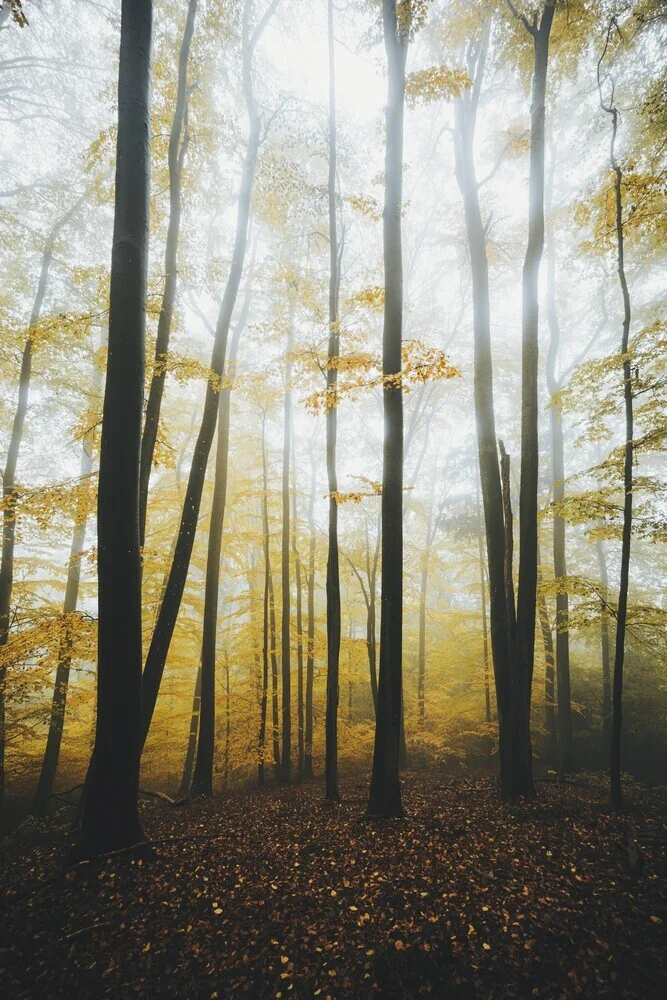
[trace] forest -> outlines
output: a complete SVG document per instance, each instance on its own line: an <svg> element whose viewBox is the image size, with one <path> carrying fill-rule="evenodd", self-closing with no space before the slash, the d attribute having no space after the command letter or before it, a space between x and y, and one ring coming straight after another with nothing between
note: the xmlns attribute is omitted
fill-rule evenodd
<svg viewBox="0 0 667 1000"><path fill-rule="evenodd" d="M2 541L0 580L0 989L5 997L494 998L659 998L667 987L667 1L645 0L0 0L0 448Z"/></svg>

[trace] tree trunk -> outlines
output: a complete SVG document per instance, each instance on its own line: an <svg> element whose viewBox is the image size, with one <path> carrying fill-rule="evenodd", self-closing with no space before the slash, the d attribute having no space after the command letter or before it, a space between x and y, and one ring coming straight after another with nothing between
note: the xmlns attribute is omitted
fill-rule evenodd
<svg viewBox="0 0 667 1000"><path fill-rule="evenodd" d="M201 703L202 669L200 664L197 669L196 680L191 712L189 733L182 779L178 794L179 799L190 795L198 734Z"/></svg>
<svg viewBox="0 0 667 1000"><path fill-rule="evenodd" d="M615 146L618 127L618 109L613 103L613 93L609 104L604 104L600 74L600 67L608 46L612 27L610 26L604 53L598 64L598 84L602 109L612 117L612 131L610 149L610 165L614 174L615 208L615 220L617 243L617 267L623 302L623 318L621 344L621 353L623 360L623 377L625 421L624 474L623 480L624 500L619 592L616 620L616 634L613 676L610 763L610 787L612 808L618 813L622 810L623 802L621 770L622 758L622 706L625 639L629 583L633 505L633 400L631 362L628 354L631 319L631 304L624 261L623 203L622 198L623 172L616 158Z"/></svg>
<svg viewBox="0 0 667 1000"><path fill-rule="evenodd" d="M611 690L611 663L608 612L608 603L609 597L607 564L602 539L596 539L596 550L599 566L602 596L601 601L601 649L602 671L602 735L603 745L607 751L611 743L611 725L612 713Z"/></svg>
<svg viewBox="0 0 667 1000"><path fill-rule="evenodd" d="M314 775L312 754L313 740L313 694L314 672L314 637L315 623L314 610L316 535L314 521L314 509L316 486L316 465L311 452L311 485L309 507L309 529L310 533L308 570L307 577L307 646L306 669L305 724L304 759L304 779L312 779Z"/></svg>
<svg viewBox="0 0 667 1000"><path fill-rule="evenodd" d="M188 62L198 0L189 0L179 57L176 102L168 150L169 190L169 217L164 259L165 275L161 307L158 324L153 372L149 390L141 445L140 468L140 542L144 545L149 482L160 417L160 413L165 381L169 342L177 287L177 260L181 213L181 175L188 142L188 133L182 134L187 120L188 91L187 86Z"/></svg>
<svg viewBox="0 0 667 1000"><path fill-rule="evenodd" d="M304 774L304 675L302 573L297 541L298 530L297 513L297 479L296 444L293 417L292 413L292 526L291 545L295 568L296 600L297 665L297 767L298 779L302 781Z"/></svg>
<svg viewBox="0 0 667 1000"><path fill-rule="evenodd" d="M481 610L482 618L483 646L484 683L485 703L485 720L488 726L491 722L491 702L489 668L489 654L487 609L483 543L481 517L478 487L477 492L477 522L478 556L480 575Z"/></svg>
<svg viewBox="0 0 667 1000"><path fill-rule="evenodd" d="M150 725L186 581L197 528L208 459L216 428L219 403L219 386L213 379L207 385L203 416L192 460L175 552L164 597L161 605L147 657L143 677L143 712L142 735L145 742ZM228 334L245 260L252 189L260 140L261 123L252 88L252 54L263 29L279 1L274 0L251 36L249 26L251 0L246 0L243 19L243 72L246 101L250 122L250 130L240 188L235 240L230 270L217 322L210 367L214 378L223 376Z"/></svg>
<svg viewBox="0 0 667 1000"><path fill-rule="evenodd" d="M494 673L499 733L499 750L501 795L506 800L512 798L513 744L509 734L510 716L510 639L505 590L505 533L502 489L496 435L493 393L493 371L491 349L489 278L485 225L482 220L473 151L478 107L489 39L489 25L487 21L479 43L471 43L468 50L468 71L474 85L455 102L455 172L463 200L467 239L470 256L473 295L474 389L478 455L487 551L491 647Z"/></svg>
<svg viewBox="0 0 667 1000"><path fill-rule="evenodd" d="M59 644L58 657L47 741L32 809L33 815L42 816L46 815L47 804L53 790L61 746L71 663L72 638L70 632L70 622L75 625L81 570L81 561L85 544L88 495L80 499L75 517L63 607L65 630ZM93 466L93 455L95 440L95 427L86 433L83 440L80 467L80 481L89 480ZM100 391L101 377L95 366L93 392Z"/></svg>
<svg viewBox="0 0 667 1000"><path fill-rule="evenodd" d="M230 776L231 730L231 712L230 689L230 669L228 657L225 657L225 742L224 755L223 786L226 790L229 786Z"/></svg>
<svg viewBox="0 0 667 1000"><path fill-rule="evenodd" d="M542 581L541 572L539 568L539 548L538 555L537 605L545 655L545 721L547 736L547 750L550 761L556 760L558 753L558 737L555 698L555 661L553 640L546 599L541 589Z"/></svg>
<svg viewBox="0 0 667 1000"><path fill-rule="evenodd" d="M201 661L201 693L197 753L191 795L211 795L213 791L213 774L215 739L215 675L221 548L227 494L232 384L235 372L239 341L247 320L251 296L249 290L245 297L239 320L233 332L227 361L226 384L220 392L220 398L214 486L209 532L206 570Z"/></svg>
<svg viewBox="0 0 667 1000"><path fill-rule="evenodd" d="M281 780L286 784L291 778L291 628L290 553L290 470L292 407L291 386L291 354L293 347L293 308L290 307L288 335L286 353L286 363L283 426L282 486L281 583L282 593L281 616L281 665L282 687L282 739Z"/></svg>
<svg viewBox="0 0 667 1000"><path fill-rule="evenodd" d="M383 336L383 398L384 420L382 516L382 558L380 663L373 768L367 813L377 816L399 816L403 814L399 769L402 713L403 491L403 394L400 382L403 300L401 224L403 157L403 129L405 94L405 67L408 44L408 26L399 24L395 0L383 0L384 38L388 64L388 96L386 118L385 196L383 218L384 275L385 296Z"/></svg>
<svg viewBox="0 0 667 1000"><path fill-rule="evenodd" d="M528 240L523 269L522 306L522 366L521 455L519 510L520 526L516 640L517 657L514 666L513 688L517 694L512 700L512 738L514 742L513 797L534 795L530 717L536 616L537 556L538 428L538 365L539 273L544 244L545 101L550 31L554 14L554 4L548 1L543 7L539 23L530 29L534 44L534 63L532 92L528 216Z"/></svg>
<svg viewBox="0 0 667 1000"><path fill-rule="evenodd" d="M93 854L125 848L144 841L138 810L139 769L142 743L141 703L142 628L141 623L141 553L139 523L139 470L144 383L145 321L149 215L152 0L122 0L114 227L111 270L107 374L103 411L98 496L98 569L99 591L97 704L95 744L84 787L80 817L82 850Z"/></svg>
<svg viewBox="0 0 667 1000"><path fill-rule="evenodd" d="M570 678L569 641L569 600L567 590L567 568L565 544L565 519L554 512L553 523L553 555L555 576L559 586L556 596L556 664L558 711L557 716L558 734L559 768L561 774L567 774L574 769ZM550 337L546 368L547 384L551 399L550 404L551 455L552 465L552 497L555 505L563 501L565 494L564 442L561 409L558 398L562 385L556 374L556 363L560 342L560 329L556 307L555 290L555 278L556 258L554 245L553 224L549 222L546 229L546 274L547 278L546 291L547 314ZM551 213L555 157L552 153L547 192L547 218Z"/></svg>
<svg viewBox="0 0 667 1000"><path fill-rule="evenodd" d="M325 737L325 799L330 802L340 802L338 779L338 741L337 718L339 695L339 662L341 627L341 607L339 569L337 488L336 451L337 429L337 410L335 405L329 405L326 412L326 453L329 500L327 576L326 581L327 605L327 669ZM339 321L338 310L339 288L339 259L336 211L336 116L333 1L328 0L329 102L329 162L328 195L330 259L329 290L329 322L327 388L334 395L338 376L337 363L339 352Z"/></svg>
<svg viewBox="0 0 667 1000"><path fill-rule="evenodd" d="M0 651L8 642L11 623L11 602L14 573L14 554L16 531L18 492L16 482L16 471L27 411L32 369L33 345L33 332L39 321L46 291L56 238L82 204L84 198L79 198L69 210L53 226L45 242L37 288L29 322L28 333L22 354L17 405L13 420L5 468L2 474L3 490L2 555L0 561ZM3 661L0 665L0 818L2 813L4 802L6 727L5 687L7 674L7 665Z"/></svg>

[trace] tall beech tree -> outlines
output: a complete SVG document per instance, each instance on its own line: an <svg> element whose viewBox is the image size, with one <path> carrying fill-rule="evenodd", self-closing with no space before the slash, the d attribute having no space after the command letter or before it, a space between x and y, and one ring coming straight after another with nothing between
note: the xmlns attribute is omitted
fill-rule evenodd
<svg viewBox="0 0 667 1000"><path fill-rule="evenodd" d="M53 789L61 747L72 658L73 639L77 624L77 609L81 572L81 563L84 551L93 466L96 432L97 428L94 423L86 432L82 441L80 465L80 481L85 486L77 504L67 570L67 577L62 612L64 621L63 632L59 645L47 740L32 808L33 813L38 816L44 816ZM101 375L95 366L91 395L94 399L101 387Z"/></svg>
<svg viewBox="0 0 667 1000"><path fill-rule="evenodd" d="M559 394L562 388L562 380L557 372L557 364L561 334L556 301L556 256L553 231L552 210L554 177L557 161L553 146L546 195L547 226L546 231L546 309L550 338L546 362L547 387L550 395L550 415L552 495L554 506L562 503L565 496L564 436ZM558 708L557 714L559 765L560 772L566 774L574 768L570 682L569 628L569 598L567 588L567 567L565 537L565 519L555 511L553 518L553 559L555 576L559 584L556 594L556 644L555 655Z"/></svg>
<svg viewBox="0 0 667 1000"><path fill-rule="evenodd" d="M292 407L292 389L293 305L290 301L289 311L285 365L285 384L283 404L283 440L281 493L282 509L281 553L281 652L282 728L281 781L288 783L291 778L291 603L290 580L290 474Z"/></svg>
<svg viewBox="0 0 667 1000"><path fill-rule="evenodd" d="M337 415L335 405L329 405L326 412L326 455L329 497L328 544L326 587L327 601L327 674L325 736L326 740L325 759L325 799L333 803L340 800L338 780L338 736L337 719L339 696L339 664L341 629L341 605L339 564L337 492L338 488L336 461ZM338 376L337 361L340 349L339 310L340 265L338 243L336 177L336 93L333 0L328 0L329 109L329 159L328 192L330 265L329 270L329 322L327 388L334 394Z"/></svg>
<svg viewBox="0 0 667 1000"><path fill-rule="evenodd" d="M21 358L17 403L13 419L5 467L2 473L3 503L2 538L2 553L0 561L0 650L8 644L11 622L11 604L14 576L14 558L19 492L16 481L16 473L28 408L36 330L40 320L58 236L83 204L84 198L83 194L53 225L46 239L42 255L38 283L31 311L26 339ZM4 803L6 724L5 687L7 671L4 661L0 665L0 814Z"/></svg>
<svg viewBox="0 0 667 1000"><path fill-rule="evenodd" d="M488 258L487 253L487 226L483 221L475 166L474 145L479 105L489 43L490 23L486 21L477 38L470 40L467 51L467 67L472 86L461 94L455 104L455 173L462 196L471 271L473 306L473 383L477 438L477 446L487 551L490 633L498 718L501 796L506 799L514 797L514 744L510 730L511 671L510 654L510 633L505 592L505 525L502 488L495 423Z"/></svg>
<svg viewBox="0 0 667 1000"><path fill-rule="evenodd" d="M98 503L98 579L99 583L97 705L94 749L86 778L80 816L81 847L85 852L96 853L126 848L144 840L138 812L139 769L142 743L141 718L142 617L141 600L141 552L139 522L139 469L143 402L150 172L152 0L123 0L121 17L114 229L111 266L107 371L102 422Z"/></svg>
<svg viewBox="0 0 667 1000"><path fill-rule="evenodd" d="M218 419L220 381L223 377L228 335L243 270L247 246L251 196L261 136L262 119L254 93L252 73L253 54L267 24L278 6L279 0L272 0L255 27L251 30L252 0L245 0L242 27L243 86L250 127L239 193L236 229L231 265L217 320L210 367L212 373L207 384L202 420L193 455L174 556L146 660L143 677L143 738L145 742L150 725L187 577L197 527L207 465Z"/></svg>
<svg viewBox="0 0 667 1000"><path fill-rule="evenodd" d="M383 28L388 67L388 97L386 111L385 187L383 221L384 281L383 366L383 400L384 422L382 497L382 558L380 654L375 738L368 813L377 816L399 816L403 814L399 769L402 703L403 516L403 391L401 386L403 301L401 218L403 195L403 131L405 100L405 73L410 25L405 12L399 21L396 0L383 0Z"/></svg>
<svg viewBox="0 0 667 1000"><path fill-rule="evenodd" d="M150 476L158 430L166 373L168 350L177 289L178 267L177 262L181 215L181 198L182 174L189 138L186 125L187 121L188 89L188 63L195 22L198 0L189 0L179 57L176 102L170 134L168 151L169 191L169 217L165 247L164 268L164 284L157 333L153 371L148 395L141 446L140 485L140 531L142 548L145 538L147 503Z"/></svg>
<svg viewBox="0 0 667 1000"><path fill-rule="evenodd" d="M538 423L539 419L538 392L538 372L539 274L544 245L545 127L545 106L550 34L555 10L555 0L548 0L529 20L508 0L508 5L532 38L534 54L531 111L528 216L528 238L523 268L522 291L521 463L520 470L519 519L520 523L516 637L516 660L511 657L511 738L514 745L512 771L512 797L534 795L530 722L536 616L537 564Z"/></svg>
<svg viewBox="0 0 667 1000"><path fill-rule="evenodd" d="M619 111L615 102L614 81L603 75L602 69L612 37L619 28L614 17L608 27L604 49L597 65L597 78L601 109L611 118L611 135L608 161L614 177L614 221L615 225L617 270L623 305L623 316L620 352L622 360L625 431L623 471L623 491L624 495L620 575L616 621L616 635L613 672L610 762L610 784L612 808L618 812L622 810L623 802L621 771L623 718L623 682L633 511L633 485L634 421L631 359L628 352L630 327L632 318L631 303L625 266L624 244L623 191L624 174L616 152L619 117ZM610 91L605 100L605 85Z"/></svg>
<svg viewBox="0 0 667 1000"><path fill-rule="evenodd" d="M196 760L191 791L193 795L212 795L215 734L215 673L221 552L225 510L227 498L231 402L232 388L240 339L247 321L251 298L252 260L248 278L248 287L238 321L233 331L226 363L225 381L220 394L214 485L209 528L205 584L201 659L199 722Z"/></svg>
<svg viewBox="0 0 667 1000"><path fill-rule="evenodd" d="M308 564L306 575L307 587L307 640L306 663L305 705L304 760L304 779L310 779L314 777L313 766L313 705L315 614L315 566L317 538L314 519L315 498L317 486L317 467L311 442L310 446L311 478L308 514L309 537Z"/></svg>

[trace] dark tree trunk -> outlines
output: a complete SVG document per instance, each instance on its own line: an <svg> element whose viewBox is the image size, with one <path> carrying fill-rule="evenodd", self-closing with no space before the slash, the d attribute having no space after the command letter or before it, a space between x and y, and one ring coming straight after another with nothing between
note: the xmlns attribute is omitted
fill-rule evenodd
<svg viewBox="0 0 667 1000"><path fill-rule="evenodd" d="M316 464L311 452L311 483L309 507L309 556L307 578L307 646L306 669L305 722L304 763L304 779L312 779L314 775L312 754L313 746L313 694L314 672L314 643L315 621L314 611L316 536L314 520L314 509L316 486Z"/></svg>
<svg viewBox="0 0 667 1000"><path fill-rule="evenodd" d="M625 640L629 583L633 506L633 399L631 361L628 354L631 319L631 305L624 260L623 202L622 198L623 172L616 158L615 148L618 126L618 110L613 101L613 86L610 102L605 104L602 93L602 81L600 77L600 69L614 26L610 25L604 52L598 64L598 83L602 109L611 116L612 130L610 149L610 165L614 175L615 207L615 221L617 244L617 268L623 303L623 323L620 349L623 360L623 376L625 424L624 471L623 483L624 499L619 592L616 619L616 634L613 676L610 763L610 787L612 808L619 813L623 809L623 800L621 770L622 760L622 707Z"/></svg>
<svg viewBox="0 0 667 1000"><path fill-rule="evenodd" d="M403 129L405 94L405 67L408 44L407 26L399 24L395 0L383 0L384 38L388 64L388 96L386 118L385 196L383 218L383 232L385 292L383 339L383 374L386 380L383 389L384 427L382 512L382 559L380 661L373 767L368 808L368 814L376 816L399 816L403 814L399 769L402 717L403 487L403 397L400 375L402 363L403 278L401 228L403 158Z"/></svg>
<svg viewBox="0 0 667 1000"><path fill-rule="evenodd" d="M247 318L250 302L250 290L245 297L239 320L233 332L227 361L226 382L220 393L219 413L214 486L209 530L205 586L201 663L201 693L197 753L192 786L192 795L211 795L213 790L213 772L215 741L215 672L221 550L227 494L232 382L234 377L239 343Z"/></svg>
<svg viewBox="0 0 667 1000"><path fill-rule="evenodd" d="M489 651L488 632L486 586L484 566L484 546L482 534L481 514L478 487L477 492L477 522L478 556L480 575L481 610L482 618L483 648L484 683L485 703L485 720L488 726L491 722L491 701L489 667Z"/></svg>
<svg viewBox="0 0 667 1000"><path fill-rule="evenodd" d="M608 603L609 599L607 563L603 544L601 539L596 539L596 550L599 566L601 586L601 649L602 671L602 733L603 745L606 753L610 747L611 737L612 703L611 696L611 666L609 624L609 612Z"/></svg>
<svg viewBox="0 0 667 1000"><path fill-rule="evenodd" d="M462 195L470 260L473 292L474 371L474 392L478 454L487 551L491 647L494 673L499 732L499 749L501 794L504 799L512 799L513 742L510 736L510 639L505 592L505 533L502 489L496 438L491 343L489 280L485 225L482 220L473 151L478 107L489 39L489 26L487 22L479 42L469 44L467 69L474 85L455 104L455 172Z"/></svg>
<svg viewBox="0 0 667 1000"><path fill-rule="evenodd" d="M574 769L570 680L569 635L569 602L567 590L567 568L565 542L565 519L554 512L553 523L553 555L555 576L559 586L556 596L556 664L558 711L557 716L558 734L559 768L561 774L567 774ZM564 442L561 409L558 398L562 385L556 373L556 364L560 342L560 333L555 294L555 278L556 258L554 245L553 226L550 221L546 230L546 273L547 279L546 292L547 314L550 337L546 366L547 386L551 397L550 416L552 474L552 497L555 504L563 502L565 491ZM547 195L547 216L551 214L555 158L552 154Z"/></svg>
<svg viewBox="0 0 667 1000"><path fill-rule="evenodd" d="M189 795L192 781L199 725L201 703L202 669L200 664L197 670L190 720L190 725L183 774L177 797L182 798Z"/></svg>
<svg viewBox="0 0 667 1000"><path fill-rule="evenodd" d="M216 428L219 403L219 385L210 379L207 386L202 420L194 451L173 561L147 657L143 677L143 714L142 735L145 742L150 725L186 581L197 528L208 459ZM249 22L251 2L247 0L243 20L243 73L246 102L250 120L250 130L240 188L235 240L230 270L218 317L210 366L214 378L223 376L228 334L243 270L247 245L251 197L260 138L261 124L252 88L252 54L263 29L279 1L274 0L251 36Z"/></svg>
<svg viewBox="0 0 667 1000"><path fill-rule="evenodd" d="M341 624L341 609L339 567L338 527L336 450L337 428L337 408L331 404L326 411L326 452L329 498L328 547L326 588L327 598L327 670L325 738L325 799L330 802L340 802L338 779L338 739L337 718L339 695L339 663ZM338 310L339 288L339 259L336 211L336 116L333 1L328 0L329 100L329 162L328 195L330 259L329 290L329 322L327 388L334 395L338 376L336 363L339 353L339 321Z"/></svg>
<svg viewBox="0 0 667 1000"><path fill-rule="evenodd" d="M122 0L114 227L111 270L107 374L101 440L98 505L98 570L99 594L97 704L95 744L83 791L80 817L82 850L91 854L126 848L144 840L138 812L139 769L142 743L141 710L142 629L141 624L141 551L139 525L139 471L144 382L145 315L149 214L152 0Z"/></svg>
<svg viewBox="0 0 667 1000"><path fill-rule="evenodd" d="M522 366L521 455L519 505L520 534L519 547L519 576L517 600L516 657L512 686L517 695L512 697L512 738L514 742L513 797L534 795L530 719L536 615L537 555L538 429L538 365L539 273L544 244L545 105L550 33L554 14L553 1L543 5L539 26L536 18L533 26L527 25L534 42L534 63L532 92L528 213L528 240L523 269L522 308Z"/></svg>
<svg viewBox="0 0 667 1000"><path fill-rule="evenodd" d="M168 150L169 190L170 208L164 259L165 275L161 307L158 324L153 372L149 390L141 445L140 468L140 542L144 547L148 491L166 375L166 366L177 285L177 260L181 213L181 176L188 140L186 127L188 95L187 88L188 62L198 0L189 0L179 57L176 102Z"/></svg>
<svg viewBox="0 0 667 1000"><path fill-rule="evenodd" d="M304 775L304 677L302 571L297 541L298 530L297 513L297 478L296 445L293 418L292 416L292 528L291 540L292 554L294 560L296 593L297 673L297 765L298 780L302 780Z"/></svg>
<svg viewBox="0 0 667 1000"><path fill-rule="evenodd" d="M16 471L26 418L32 370L33 344L32 332L39 321L46 292L55 243L58 235L82 204L81 197L53 226L46 240L42 258L37 288L29 322L28 334L22 355L17 404L13 420L5 468L2 474L3 488L2 554L0 562L0 649L8 643L11 622L11 602L14 573L14 554L16 531L18 493L16 481ZM0 665L0 817L4 803L6 724L5 689L7 670L6 665Z"/></svg>
<svg viewBox="0 0 667 1000"><path fill-rule="evenodd" d="M263 485L261 507L264 562L263 626L262 667L262 692L259 735L258 782L260 786L265 783L266 745L266 730L268 699L269 667L269 625L271 582L270 551L268 516L268 480L265 439L265 426L266 416L265 411L262 415L262 481Z"/></svg>
<svg viewBox="0 0 667 1000"><path fill-rule="evenodd" d="M76 610L78 599L82 558L85 542L87 514L87 496L81 499L76 513L68 566L67 580L63 605L64 633L59 644L58 657L47 741L32 809L33 815L42 816L46 815L47 804L53 790L61 746L71 663L72 636L69 629L76 624ZM80 478L82 482L89 480L93 466L93 454L95 439L95 428L87 432L83 440L80 467ZM98 391L101 386L101 379L96 367L94 391Z"/></svg>
<svg viewBox="0 0 667 1000"><path fill-rule="evenodd" d="M291 631L290 548L290 467L292 411L291 380L293 337L293 313L290 307L289 325L287 345L283 421L282 492L281 575L282 602L281 607L281 665L282 687L282 739L281 780L287 784L291 778Z"/></svg>

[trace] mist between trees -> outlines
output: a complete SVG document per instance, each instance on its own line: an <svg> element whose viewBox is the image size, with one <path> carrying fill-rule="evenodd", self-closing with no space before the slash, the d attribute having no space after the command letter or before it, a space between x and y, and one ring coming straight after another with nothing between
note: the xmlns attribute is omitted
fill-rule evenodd
<svg viewBox="0 0 667 1000"><path fill-rule="evenodd" d="M0 729L4 822L10 827L28 807L42 816L57 792L81 785L81 847L90 853L132 845L143 838L137 807L139 786L185 798L245 785L325 778L325 798L340 800L339 774L372 771L367 812L377 817L402 815L400 770L436 766L454 774L497 773L502 800L534 796L536 775L608 770L614 809L623 806L622 773L660 779L666 765L665 448L667 417L665 294L666 8L656 0L627 3L367 2L141 0L108 6L70 0L24 0L0 5L1 128L0 451L4 455L0 584Z"/></svg>

